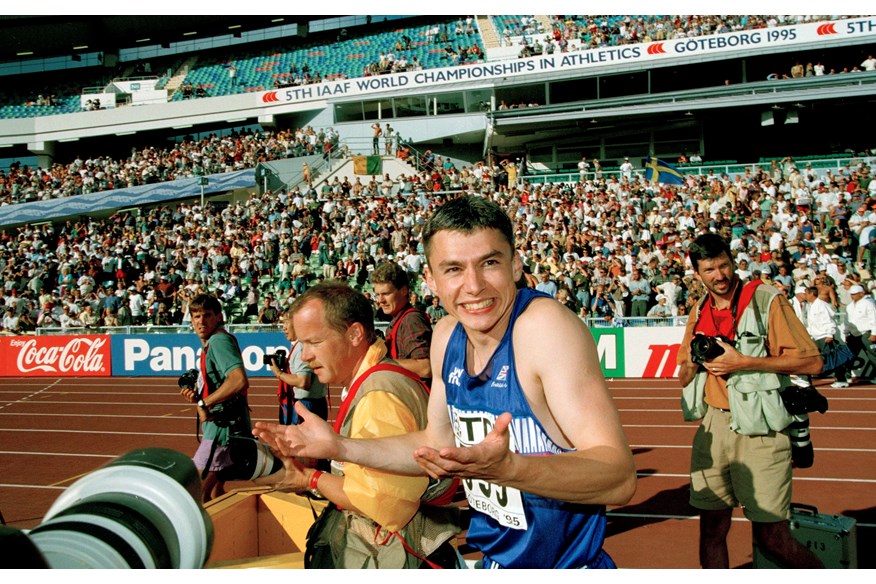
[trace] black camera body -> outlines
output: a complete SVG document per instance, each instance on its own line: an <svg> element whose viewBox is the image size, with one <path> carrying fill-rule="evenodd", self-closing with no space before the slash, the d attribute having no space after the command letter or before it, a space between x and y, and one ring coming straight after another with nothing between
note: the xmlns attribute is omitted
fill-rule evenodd
<svg viewBox="0 0 876 584"><path fill-rule="evenodd" d="M275 353L264 355L263 360L264 365L270 366L272 363L276 365L278 369L283 370L287 367L288 363L286 350L278 349Z"/></svg>
<svg viewBox="0 0 876 584"><path fill-rule="evenodd" d="M811 385L804 387L792 385L780 391L783 403L788 413L794 416L806 414L813 412L825 413L829 407L828 400L815 387Z"/></svg>
<svg viewBox="0 0 876 584"><path fill-rule="evenodd" d="M724 353L724 350L717 341L718 339L732 346L736 346L733 342L722 334L714 337L701 334L697 334L691 339L690 348L691 358L693 362L700 364L713 359Z"/></svg>
<svg viewBox="0 0 876 584"><path fill-rule="evenodd" d="M194 390L196 387L199 373L197 369L191 369L181 375L178 379L178 385L180 389L189 389Z"/></svg>

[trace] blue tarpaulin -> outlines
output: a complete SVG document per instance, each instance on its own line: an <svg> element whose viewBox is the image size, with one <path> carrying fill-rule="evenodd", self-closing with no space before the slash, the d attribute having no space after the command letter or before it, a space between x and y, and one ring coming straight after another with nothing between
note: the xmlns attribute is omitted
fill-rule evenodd
<svg viewBox="0 0 876 584"><path fill-rule="evenodd" d="M0 207L0 227L6 227L82 215L90 215L101 212L168 202L201 196L200 177L195 177L166 182L62 198L7 205ZM228 173L209 175L207 185L203 187L205 196L243 188L254 187L255 183L255 175L254 168Z"/></svg>

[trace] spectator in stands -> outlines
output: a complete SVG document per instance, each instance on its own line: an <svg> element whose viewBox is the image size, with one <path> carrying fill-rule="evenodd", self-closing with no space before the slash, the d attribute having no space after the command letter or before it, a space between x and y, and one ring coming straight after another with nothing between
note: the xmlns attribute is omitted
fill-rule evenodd
<svg viewBox="0 0 876 584"><path fill-rule="evenodd" d="M630 161L628 157L624 157L624 162L620 165L619 169L622 175L627 181L631 181L632 179L633 164Z"/></svg>
<svg viewBox="0 0 876 584"><path fill-rule="evenodd" d="M375 123L370 126L373 132L372 141L372 155L380 155L380 148L379 141L383 131L379 123Z"/></svg>
<svg viewBox="0 0 876 584"><path fill-rule="evenodd" d="M629 315L632 317L642 317L648 315L648 308L652 286L648 279L644 277L638 266L633 266L627 287L630 295L631 307Z"/></svg>
<svg viewBox="0 0 876 584"><path fill-rule="evenodd" d="M0 332L14 335L21 332L20 317L16 315L15 310L11 308L7 308L4 313L3 319L0 323Z"/></svg>
<svg viewBox="0 0 876 584"><path fill-rule="evenodd" d="M807 331L823 356L831 348L843 342L837 324L836 313L833 307L819 298L819 291L816 286L806 287L805 296L807 305L805 326ZM835 382L830 386L835 389L845 388L849 386L848 379L847 367L844 365L828 372L835 377Z"/></svg>
<svg viewBox="0 0 876 584"><path fill-rule="evenodd" d="M647 313L647 317L669 318L673 314L670 308L667 304L667 297L663 294L658 294L656 297L656 304L649 309Z"/></svg>
<svg viewBox="0 0 876 584"><path fill-rule="evenodd" d="M396 130L387 122L383 135L384 143L385 155L389 156L393 154L393 145L396 138Z"/></svg>
<svg viewBox="0 0 876 584"><path fill-rule="evenodd" d="M551 278L551 272L548 270L544 270L539 275L539 282L534 288L539 291L545 293L555 298L558 291L558 285Z"/></svg>
<svg viewBox="0 0 876 584"><path fill-rule="evenodd" d="M280 313L277 307L274 303L274 299L273 294L268 294L264 299L264 303L259 313L257 322L260 324L276 324L279 320Z"/></svg>

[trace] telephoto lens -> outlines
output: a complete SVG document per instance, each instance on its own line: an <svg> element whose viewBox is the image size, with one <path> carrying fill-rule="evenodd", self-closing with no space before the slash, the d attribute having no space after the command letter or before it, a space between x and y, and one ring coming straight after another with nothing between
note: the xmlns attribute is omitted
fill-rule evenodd
<svg viewBox="0 0 876 584"><path fill-rule="evenodd" d="M808 468L812 466L814 461L814 449L810 438L809 423L809 418L808 414L793 415L793 421L788 428L788 432L791 442L791 447L792 465L796 468Z"/></svg>
<svg viewBox="0 0 876 584"><path fill-rule="evenodd" d="M177 451L160 448L148 448L130 452L75 482L52 505L41 524L27 534L41 554L47 567L64 569L85 568L107 569L128 568L202 568L209 556L213 541L213 524L201 503L201 485L198 473L191 458Z"/></svg>
<svg viewBox="0 0 876 584"><path fill-rule="evenodd" d="M232 437L230 442L231 456L235 463L229 467L216 473L220 479L226 481L243 480L250 481L273 474L283 468L283 461L279 458L275 457L268 446L252 438L244 437Z"/></svg>

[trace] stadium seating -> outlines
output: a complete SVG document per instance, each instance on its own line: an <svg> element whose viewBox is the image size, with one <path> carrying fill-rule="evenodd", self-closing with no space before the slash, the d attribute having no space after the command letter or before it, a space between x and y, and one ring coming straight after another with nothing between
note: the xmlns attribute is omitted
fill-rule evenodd
<svg viewBox="0 0 876 584"><path fill-rule="evenodd" d="M510 36L520 36L524 34L524 28L523 21L524 15L495 15L490 17L497 31L501 34L507 29L510 31ZM528 15L526 18L530 18Z"/></svg>
<svg viewBox="0 0 876 584"><path fill-rule="evenodd" d="M311 75L319 74L322 78L346 77L350 78L363 76L365 67L379 61L381 53L393 52L398 57L403 55L409 62L416 56L424 68L444 67L450 65L442 44L428 42L426 33L430 26L417 26L375 33L340 41L328 45L314 44L287 50L275 49L248 56L232 57L225 61L200 62L190 71L184 81L195 87L203 87L210 96L224 95L252 91L261 91L273 88L277 79L282 83L290 81L294 74L290 72L294 67L299 73L302 66L306 64ZM476 42L483 51L483 45L479 37L466 37L462 40L456 40L451 34L448 42L455 47L461 44L467 48ZM410 50L395 51L396 44L402 36L408 36L412 41ZM228 69L232 64L236 70L235 78L232 82ZM180 91L171 98L176 101L184 99ZM448 31L452 33L453 29L446 22Z"/></svg>

